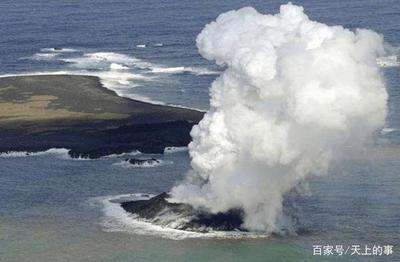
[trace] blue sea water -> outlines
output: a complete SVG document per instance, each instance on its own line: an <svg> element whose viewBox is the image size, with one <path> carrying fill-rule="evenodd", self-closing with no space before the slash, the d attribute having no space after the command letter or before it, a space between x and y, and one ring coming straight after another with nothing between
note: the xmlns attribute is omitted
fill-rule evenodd
<svg viewBox="0 0 400 262"><path fill-rule="evenodd" d="M125 156L89 161L71 160L62 152L25 157L0 157L0 261L271 261L381 261L400 261L400 145L400 67L382 68L386 80L389 96L389 114L385 128L379 138L379 146L362 157L350 159L335 169L328 176L313 178L308 185L311 195L298 197L294 202L299 225L304 232L298 236L276 237L269 239L201 239L171 240L162 235L137 235L134 227L118 220L118 214L111 218L105 209L104 201L107 197L142 192L155 194L169 189L181 179L189 168L189 157L186 151L154 156L163 160L163 165L146 168L128 168L121 164ZM204 26L222 12L246 6L253 6L263 13L276 13L283 1L186 1L74 0L60 1L38 0L1 0L0 5L0 74L63 73L99 75L105 86L124 96L157 102L204 109L208 108L208 88L221 69L200 57L195 46L195 38ZM400 46L400 2L396 0L375 1L371 0L331 1L305 0L291 2L304 6L307 14L314 20L333 25L339 24L351 29L367 28L381 33L393 47ZM394 245L394 255L386 257L312 257L313 245L338 245L342 244ZM55 51L53 47L61 47L63 51Z"/></svg>

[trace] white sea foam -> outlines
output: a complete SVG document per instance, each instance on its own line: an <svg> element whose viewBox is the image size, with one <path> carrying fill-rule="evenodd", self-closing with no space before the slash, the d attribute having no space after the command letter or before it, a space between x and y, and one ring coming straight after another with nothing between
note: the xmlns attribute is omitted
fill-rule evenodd
<svg viewBox="0 0 400 262"><path fill-rule="evenodd" d="M123 160L115 163L112 165L124 168L151 168L163 166L173 164L173 162L171 161L161 160L157 159L157 161L154 161L150 163L144 162L146 163L140 164L132 164L127 161Z"/></svg>
<svg viewBox="0 0 400 262"><path fill-rule="evenodd" d="M53 71L35 72L19 74L7 74L0 77L17 76L42 75L82 75L95 76L99 77L102 84L106 88L116 92L117 95L154 104L165 105L164 102L155 100L145 96L136 94L133 90L137 86L150 81L157 81L161 76L185 73L190 73L196 75L214 75L220 73L201 67L167 67L144 61L131 55L113 52L87 52L84 50L70 49L66 48L61 50L57 50L52 48L44 48L38 53L28 58L38 60L61 61L66 63L67 70L57 71ZM182 106L170 105L177 107L184 107Z"/></svg>
<svg viewBox="0 0 400 262"><path fill-rule="evenodd" d="M62 58L61 60L68 63L70 67L75 69L69 72L77 75L81 74L86 75L90 75L99 77L103 86L116 92L120 96L143 101L155 104L163 104L162 102L153 100L149 98L135 94L131 90L137 85L136 80L145 81L153 81L155 76L146 75L138 72L136 74L134 69L143 69L151 67L151 63L146 62L132 56L111 52L95 52L93 53L86 53L82 56L70 58Z"/></svg>
<svg viewBox="0 0 400 262"><path fill-rule="evenodd" d="M192 107L185 106L181 105L173 104L168 104L168 106L170 106L174 107L187 109L194 110L202 112L206 112L206 110L200 108Z"/></svg>
<svg viewBox="0 0 400 262"><path fill-rule="evenodd" d="M61 51L52 51L50 52L41 52L34 55L30 58L37 60L56 60L68 63L69 67L81 70L91 71L96 70L98 71L140 69L145 71L140 72L142 73L150 72L154 75L152 77L148 76L146 77L142 75L142 79L150 80L153 79L155 74L173 74L190 73L196 75L218 75L220 72L201 67L186 67L184 66L168 67L147 62L130 55L112 52L91 52L78 55L74 54L71 56L60 56ZM49 49L41 49L45 51ZM137 76L138 74L133 74Z"/></svg>
<svg viewBox="0 0 400 262"><path fill-rule="evenodd" d="M78 50L69 48L63 48L59 49L51 48L42 48L39 53L37 53L30 57L28 57L29 59L38 60L57 60L62 54L78 52Z"/></svg>
<svg viewBox="0 0 400 262"><path fill-rule="evenodd" d="M130 55L113 52L91 52L80 54L81 55L72 54L72 56L59 56L63 53L69 53L78 52L78 50L74 49L53 50L53 49L46 48L41 50L41 52L34 55L30 58L37 60L56 60L68 63L70 67L79 69L90 70L99 70L103 71L111 69L112 70L121 70L138 69L147 70L154 74L173 74L190 73L196 75L218 75L220 72L201 67L190 67L182 66L168 67L147 62ZM162 46L162 44L156 44L156 46ZM151 77L146 78L151 80ZM145 71L141 73L147 73Z"/></svg>
<svg viewBox="0 0 400 262"><path fill-rule="evenodd" d="M394 128L390 128L386 127L381 130L381 134L386 134L391 133L396 131L398 130Z"/></svg>
<svg viewBox="0 0 400 262"><path fill-rule="evenodd" d="M95 52L91 53L85 53L81 56L60 59L63 61L71 64L71 66L80 68L89 69L107 69L112 63L121 64L127 66L133 66L139 68L147 68L151 66L151 63L146 62L133 56L129 56L129 55L112 52Z"/></svg>
<svg viewBox="0 0 400 262"><path fill-rule="evenodd" d="M43 48L42 47L41 52L46 53L66 53L79 52L79 50L71 48Z"/></svg>
<svg viewBox="0 0 400 262"><path fill-rule="evenodd" d="M38 53L34 55L31 58L35 60L54 60L56 56L57 56L61 53Z"/></svg>
<svg viewBox="0 0 400 262"><path fill-rule="evenodd" d="M78 72L64 71L43 71L41 72L31 72L16 74L8 74L0 75L0 78L11 77L28 76L32 76L49 75L86 75Z"/></svg>
<svg viewBox="0 0 400 262"><path fill-rule="evenodd" d="M185 72L185 67L163 67L165 68L158 67L154 67L150 70L154 73L180 73Z"/></svg>
<svg viewBox="0 0 400 262"><path fill-rule="evenodd" d="M188 151L188 147L166 147L164 150L164 154L168 154L180 152L186 152Z"/></svg>
<svg viewBox="0 0 400 262"><path fill-rule="evenodd" d="M100 197L89 200L93 203L99 203L102 207L105 216L102 221L101 224L106 232L120 232L144 235L149 235L176 240L183 240L189 238L249 238L264 238L268 236L260 233L255 233L232 231L216 231L204 233L195 232L176 229L169 227L154 224L148 221L141 219L134 215L127 212L121 207L119 203L124 201L141 200L147 200L155 195L141 194L134 194ZM177 218L171 218L168 220L172 221Z"/></svg>
<svg viewBox="0 0 400 262"><path fill-rule="evenodd" d="M377 63L380 67L396 67L400 66L400 62L398 58L398 56L394 55L390 55L392 56L380 57L376 59Z"/></svg>
<svg viewBox="0 0 400 262"><path fill-rule="evenodd" d="M19 151L13 151L0 153L0 158L11 158L30 157L46 155L55 155L60 156L64 158L70 158L69 153L68 155L69 150L64 148L54 148L44 151L35 152Z"/></svg>
<svg viewBox="0 0 400 262"><path fill-rule="evenodd" d="M113 70L128 70L129 68L128 66L116 63L111 63L110 65L110 69Z"/></svg>
<svg viewBox="0 0 400 262"><path fill-rule="evenodd" d="M111 158L115 158L127 156L133 156L137 155L142 154L141 152L136 150L131 152L118 154L113 154L105 156L102 157L97 159L89 158L84 156L80 156L72 158L69 154L70 149L62 148L53 148L43 151L34 152L22 151L14 151L4 152L0 153L0 158L13 158L32 157L48 155L53 155L65 160L82 161L92 161Z"/></svg>
<svg viewBox="0 0 400 262"><path fill-rule="evenodd" d="M154 66L150 68L151 72L156 73L168 74L172 74L191 73L197 75L217 75L221 73L219 72L210 70L205 68L197 67L186 67L182 66L174 67L160 67Z"/></svg>
<svg viewBox="0 0 400 262"><path fill-rule="evenodd" d="M109 71L89 72L85 72L88 74L99 77L100 78L103 85L107 88L115 91L119 94L125 95L124 92L128 89L126 88L131 88L135 86L136 84L132 81L135 80L147 80L151 77L147 77L139 74L136 74L129 72L118 70L114 70L114 69Z"/></svg>
<svg viewBox="0 0 400 262"><path fill-rule="evenodd" d="M133 156L143 154L140 151L136 150L134 150L134 151L126 153L114 154L108 155L101 158L116 158L126 156Z"/></svg>
<svg viewBox="0 0 400 262"><path fill-rule="evenodd" d="M15 151L0 153L0 158L13 158L30 157L45 156L50 155L58 157L62 159L69 160L78 161L82 161L95 160L97 159L93 159L82 156L80 156L72 158L69 154L70 150L63 148L54 148L44 151L35 152L19 151Z"/></svg>

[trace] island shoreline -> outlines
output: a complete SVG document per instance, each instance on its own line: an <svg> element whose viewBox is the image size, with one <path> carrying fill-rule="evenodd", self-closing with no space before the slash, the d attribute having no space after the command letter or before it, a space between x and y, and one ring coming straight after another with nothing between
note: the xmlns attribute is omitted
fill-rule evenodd
<svg viewBox="0 0 400 262"><path fill-rule="evenodd" d="M0 107L3 113L0 117L0 152L6 153L19 151L30 152L36 152L45 151L52 148L67 148L71 157L99 158L108 155L126 153L137 150L143 153L163 153L165 147L176 147L187 146L191 139L190 134L192 127L202 119L204 112L184 108L153 104L124 97L118 96L116 92L105 87L101 82L100 78L95 76L75 75L26 75L20 76L0 77Z"/></svg>

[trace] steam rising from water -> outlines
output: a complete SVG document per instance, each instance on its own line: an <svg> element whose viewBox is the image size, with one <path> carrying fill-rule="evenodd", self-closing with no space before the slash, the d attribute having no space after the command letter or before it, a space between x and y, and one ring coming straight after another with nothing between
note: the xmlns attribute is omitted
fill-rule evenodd
<svg viewBox="0 0 400 262"><path fill-rule="evenodd" d="M376 130L383 126L386 114L387 93L375 59L383 53L383 38L375 32L361 29L353 32L340 26L330 26L312 21L303 13L303 8L290 4L281 6L279 15L264 15L249 7L219 15L216 21L207 25L197 38L197 45L202 56L226 67L225 71L211 86L211 107L202 120L192 131L193 141L189 146L193 170L185 183L173 188L171 201L188 203L196 207L206 208L213 212L224 211L234 207L242 207L246 214L244 228L269 232L278 232L283 228L282 205L283 196L311 174L326 174L331 163L362 147Z"/></svg>

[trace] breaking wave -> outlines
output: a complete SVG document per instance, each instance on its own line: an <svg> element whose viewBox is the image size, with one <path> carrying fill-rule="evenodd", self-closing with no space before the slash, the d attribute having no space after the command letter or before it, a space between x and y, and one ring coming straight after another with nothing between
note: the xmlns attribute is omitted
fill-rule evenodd
<svg viewBox="0 0 400 262"><path fill-rule="evenodd" d="M118 154L113 154L105 156L102 157L97 159L89 158L82 156L81 156L74 158L69 155L69 149L63 148L53 148L43 151L34 152L24 151L15 151L1 152L0 154L0 158L14 158L33 157L51 155L67 160L78 160L76 161L82 160L86 161L95 160L107 159L111 158L115 158L127 156L134 156L139 154L143 154L141 152L136 150L131 152Z"/></svg>
<svg viewBox="0 0 400 262"><path fill-rule="evenodd" d="M133 91L136 87L145 85L150 82L164 82L166 77L172 77L179 74L190 74L198 76L211 75L218 75L220 72L209 69L205 67L197 67L175 66L170 67L145 61L132 55L125 54L114 52L90 52L86 50L67 48L44 48L32 56L21 59L26 59L44 61L49 63L56 62L65 64L65 69L57 71L36 72L14 75L5 75L2 77L9 76L32 75L45 75L49 74L54 75L66 74L75 75L86 75L99 77L103 86L115 92L120 96L155 104L166 105L161 101L152 99L146 96L139 95ZM164 44L158 43L154 47L160 47Z"/></svg>
<svg viewBox="0 0 400 262"><path fill-rule="evenodd" d="M151 168L163 166L171 164L173 164L173 162L172 161L168 161L156 159L158 160L150 162L145 162L141 164L132 164L127 161L123 160L115 163L112 165L117 166L124 168Z"/></svg>
<svg viewBox="0 0 400 262"><path fill-rule="evenodd" d="M113 154L102 157L103 158L115 158L127 156L133 156L138 155L143 153L137 150L134 150L134 151L127 153Z"/></svg>
<svg viewBox="0 0 400 262"><path fill-rule="evenodd" d="M164 154L170 154L180 152L186 152L188 151L188 147L166 147L164 150Z"/></svg>
<svg viewBox="0 0 400 262"><path fill-rule="evenodd" d="M133 56L129 56L129 55L112 52L93 52L91 53L84 53L83 55L72 57L59 59L63 61L71 64L71 66L76 67L88 69L103 69L103 66L106 70L111 63L115 63L120 64L127 66L131 66L139 68L148 68L151 64Z"/></svg>
<svg viewBox="0 0 400 262"><path fill-rule="evenodd" d="M381 130L381 134L383 134L383 135L398 131L398 130L399 129L386 127Z"/></svg>
<svg viewBox="0 0 400 262"><path fill-rule="evenodd" d="M168 67L163 65L151 63L143 60L131 55L113 52L84 52L83 50L71 49L63 49L59 51L47 48L44 48L38 53L32 56L31 59L43 60L44 57L47 60L55 60L62 61L68 64L70 67L88 70L104 70L111 69L118 70L141 69L140 73L148 76L159 73L166 74L170 74L191 73L195 75L215 75L220 73L220 72L207 69L203 67L190 67L182 66ZM154 46L160 47L164 44L156 44ZM139 45L144 47L146 45Z"/></svg>
<svg viewBox="0 0 400 262"><path fill-rule="evenodd" d="M218 75L220 72L209 70L205 68L187 67L182 66L178 67L151 67L151 72L155 73L172 74L191 73L197 75Z"/></svg>
<svg viewBox="0 0 400 262"><path fill-rule="evenodd" d="M73 159L68 155L69 150L64 148L53 148L45 151L34 152L22 151L12 151L0 153L0 158L13 158L30 157L48 155L55 155L64 158Z"/></svg>
<svg viewBox="0 0 400 262"><path fill-rule="evenodd" d="M396 67L400 66L400 62L398 58L398 56L394 55L390 55L392 56L380 57L376 59L377 63L380 67Z"/></svg>
<svg viewBox="0 0 400 262"><path fill-rule="evenodd" d="M64 53L79 52L79 50L71 48L42 48L41 51L43 53Z"/></svg>

